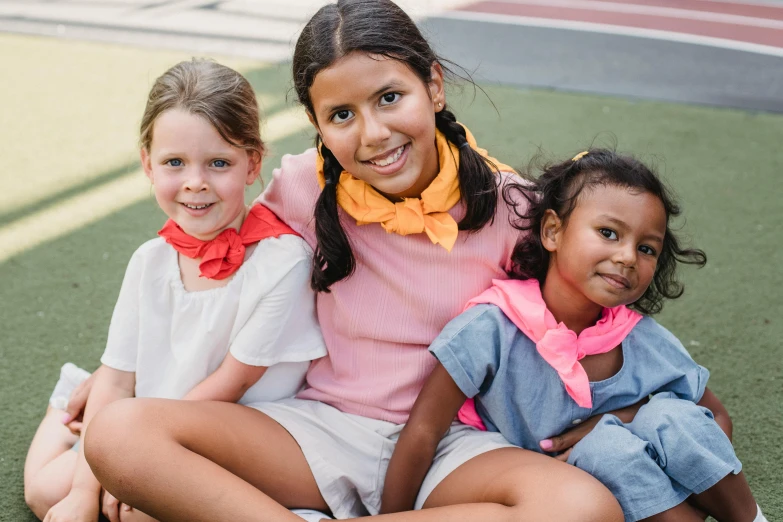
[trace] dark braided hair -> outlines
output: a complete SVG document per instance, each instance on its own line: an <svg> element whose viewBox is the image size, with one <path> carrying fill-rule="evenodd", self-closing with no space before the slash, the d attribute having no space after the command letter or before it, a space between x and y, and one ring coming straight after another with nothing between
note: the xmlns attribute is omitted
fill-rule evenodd
<svg viewBox="0 0 783 522"><path fill-rule="evenodd" d="M692 264L702 268L707 262L706 254L700 249L683 248L670 222L682 212L672 192L652 170L633 157L622 155L607 149L590 149L587 154L579 155L574 159L544 167L542 175L536 179L526 173L526 183L510 183L504 186L503 197L509 205L521 200L514 195L521 194L528 206L522 214L518 206L513 208L517 219L514 227L529 232L516 246L512 254L512 277L519 279L537 279L543 284L548 270L550 255L541 243L541 225L547 210L554 210L565 227L569 217L577 205L579 196L585 188L599 186L616 186L656 196L663 204L666 216L666 229L663 243L652 282L643 295L634 303L628 306L646 314L656 314L662 309L664 299L678 298L683 294L684 286L676 277L677 263Z"/></svg>
<svg viewBox="0 0 783 522"><path fill-rule="evenodd" d="M354 52L358 52L387 57L404 63L426 84L432 80L432 66L439 63L448 74L454 75L433 51L414 23L406 13L390 0L339 0L320 9L305 26L296 44L293 60L294 87L299 101L312 116L316 113L309 92L316 75L342 57ZM328 292L331 285L351 275L355 269L356 261L348 238L340 221L336 196L337 184L343 168L329 149L316 137L316 142L324 159L324 175L327 183L317 201L314 213L317 244L314 256L311 284L316 291ZM459 151L459 179L461 198L466 210L465 216L458 224L460 230L477 231L494 219L497 204L499 180L496 167L468 145L464 128L456 122L455 116L445 108L434 114L435 125Z"/></svg>

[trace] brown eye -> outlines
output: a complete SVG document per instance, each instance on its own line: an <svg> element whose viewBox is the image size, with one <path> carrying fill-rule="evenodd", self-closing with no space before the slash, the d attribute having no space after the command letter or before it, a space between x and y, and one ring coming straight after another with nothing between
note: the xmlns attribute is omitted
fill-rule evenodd
<svg viewBox="0 0 783 522"><path fill-rule="evenodd" d="M382 96L381 103L381 105L388 105L398 102L401 97L402 96L398 93L387 93Z"/></svg>
<svg viewBox="0 0 783 522"><path fill-rule="evenodd" d="M647 245L642 245L639 247L639 251L646 255L656 256L657 254L656 250L651 247Z"/></svg>
<svg viewBox="0 0 783 522"><path fill-rule="evenodd" d="M611 229L605 228L600 228L598 232L602 235L607 239L614 240L618 239L616 232Z"/></svg>
<svg viewBox="0 0 783 522"><path fill-rule="evenodd" d="M352 112L348 110L339 110L332 116L331 120L336 123L341 123L348 120L352 116Z"/></svg>

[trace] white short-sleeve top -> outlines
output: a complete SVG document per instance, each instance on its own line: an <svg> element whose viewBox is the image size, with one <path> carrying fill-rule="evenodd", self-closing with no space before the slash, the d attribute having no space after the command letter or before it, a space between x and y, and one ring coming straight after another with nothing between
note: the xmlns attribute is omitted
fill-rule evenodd
<svg viewBox="0 0 783 522"><path fill-rule="evenodd" d="M228 351L239 361L249 365L269 367L261 379L249 389L239 402L246 403L290 397L301 388L310 361L327 354L315 314L315 296L309 285L311 250L304 240L297 236L290 234L261 240L226 286L203 291L190 292L185 289L180 276L177 252L161 237L148 241L134 253L129 263L111 321L106 348L101 363L118 370L136 373L135 396L140 397L180 398L219 367Z"/></svg>

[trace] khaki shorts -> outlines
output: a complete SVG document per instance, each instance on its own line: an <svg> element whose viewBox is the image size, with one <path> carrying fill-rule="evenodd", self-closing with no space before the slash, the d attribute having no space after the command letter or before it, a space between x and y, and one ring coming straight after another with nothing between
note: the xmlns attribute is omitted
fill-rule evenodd
<svg viewBox="0 0 783 522"><path fill-rule="evenodd" d="M267 403L257 403L250 406L268 415L284 427L296 440L309 464L322 495L335 517L339 519L378 514L386 471L399 434L404 426L346 413L324 403L293 398ZM439 444L433 463L424 480L415 504L419 510L437 485L454 470L472 458L495 449L514 446L498 433L483 432L459 423L454 423Z"/></svg>

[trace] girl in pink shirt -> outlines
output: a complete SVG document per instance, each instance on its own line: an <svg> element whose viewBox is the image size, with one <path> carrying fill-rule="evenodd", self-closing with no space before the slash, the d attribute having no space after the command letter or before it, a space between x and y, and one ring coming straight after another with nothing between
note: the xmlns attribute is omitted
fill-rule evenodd
<svg viewBox="0 0 783 522"><path fill-rule="evenodd" d="M386 468L398 436L420 389L435 363L426 349L447 322L459 313L468 300L490 286L492 279L504 279L519 232L511 224L513 200L505 201L502 188L514 172L486 154L446 107L443 66L409 17L390 0L348 0L322 7L305 27L294 50L293 73L297 94L317 132L317 148L296 156L286 156L260 200L315 248L311 284L318 291L317 312L330 356L309 368L306 388L295 398L246 406L221 403L180 403L153 399L121 401L101 411L93 421L84 443L87 459L106 488L120 500L162 520L298 520L287 508L313 508L344 518L378 514ZM437 454L417 498L417 511L380 516L385 521L539 520L620 521L623 513L609 491L587 473L536 453L513 447L503 436L454 423L439 443Z"/></svg>

